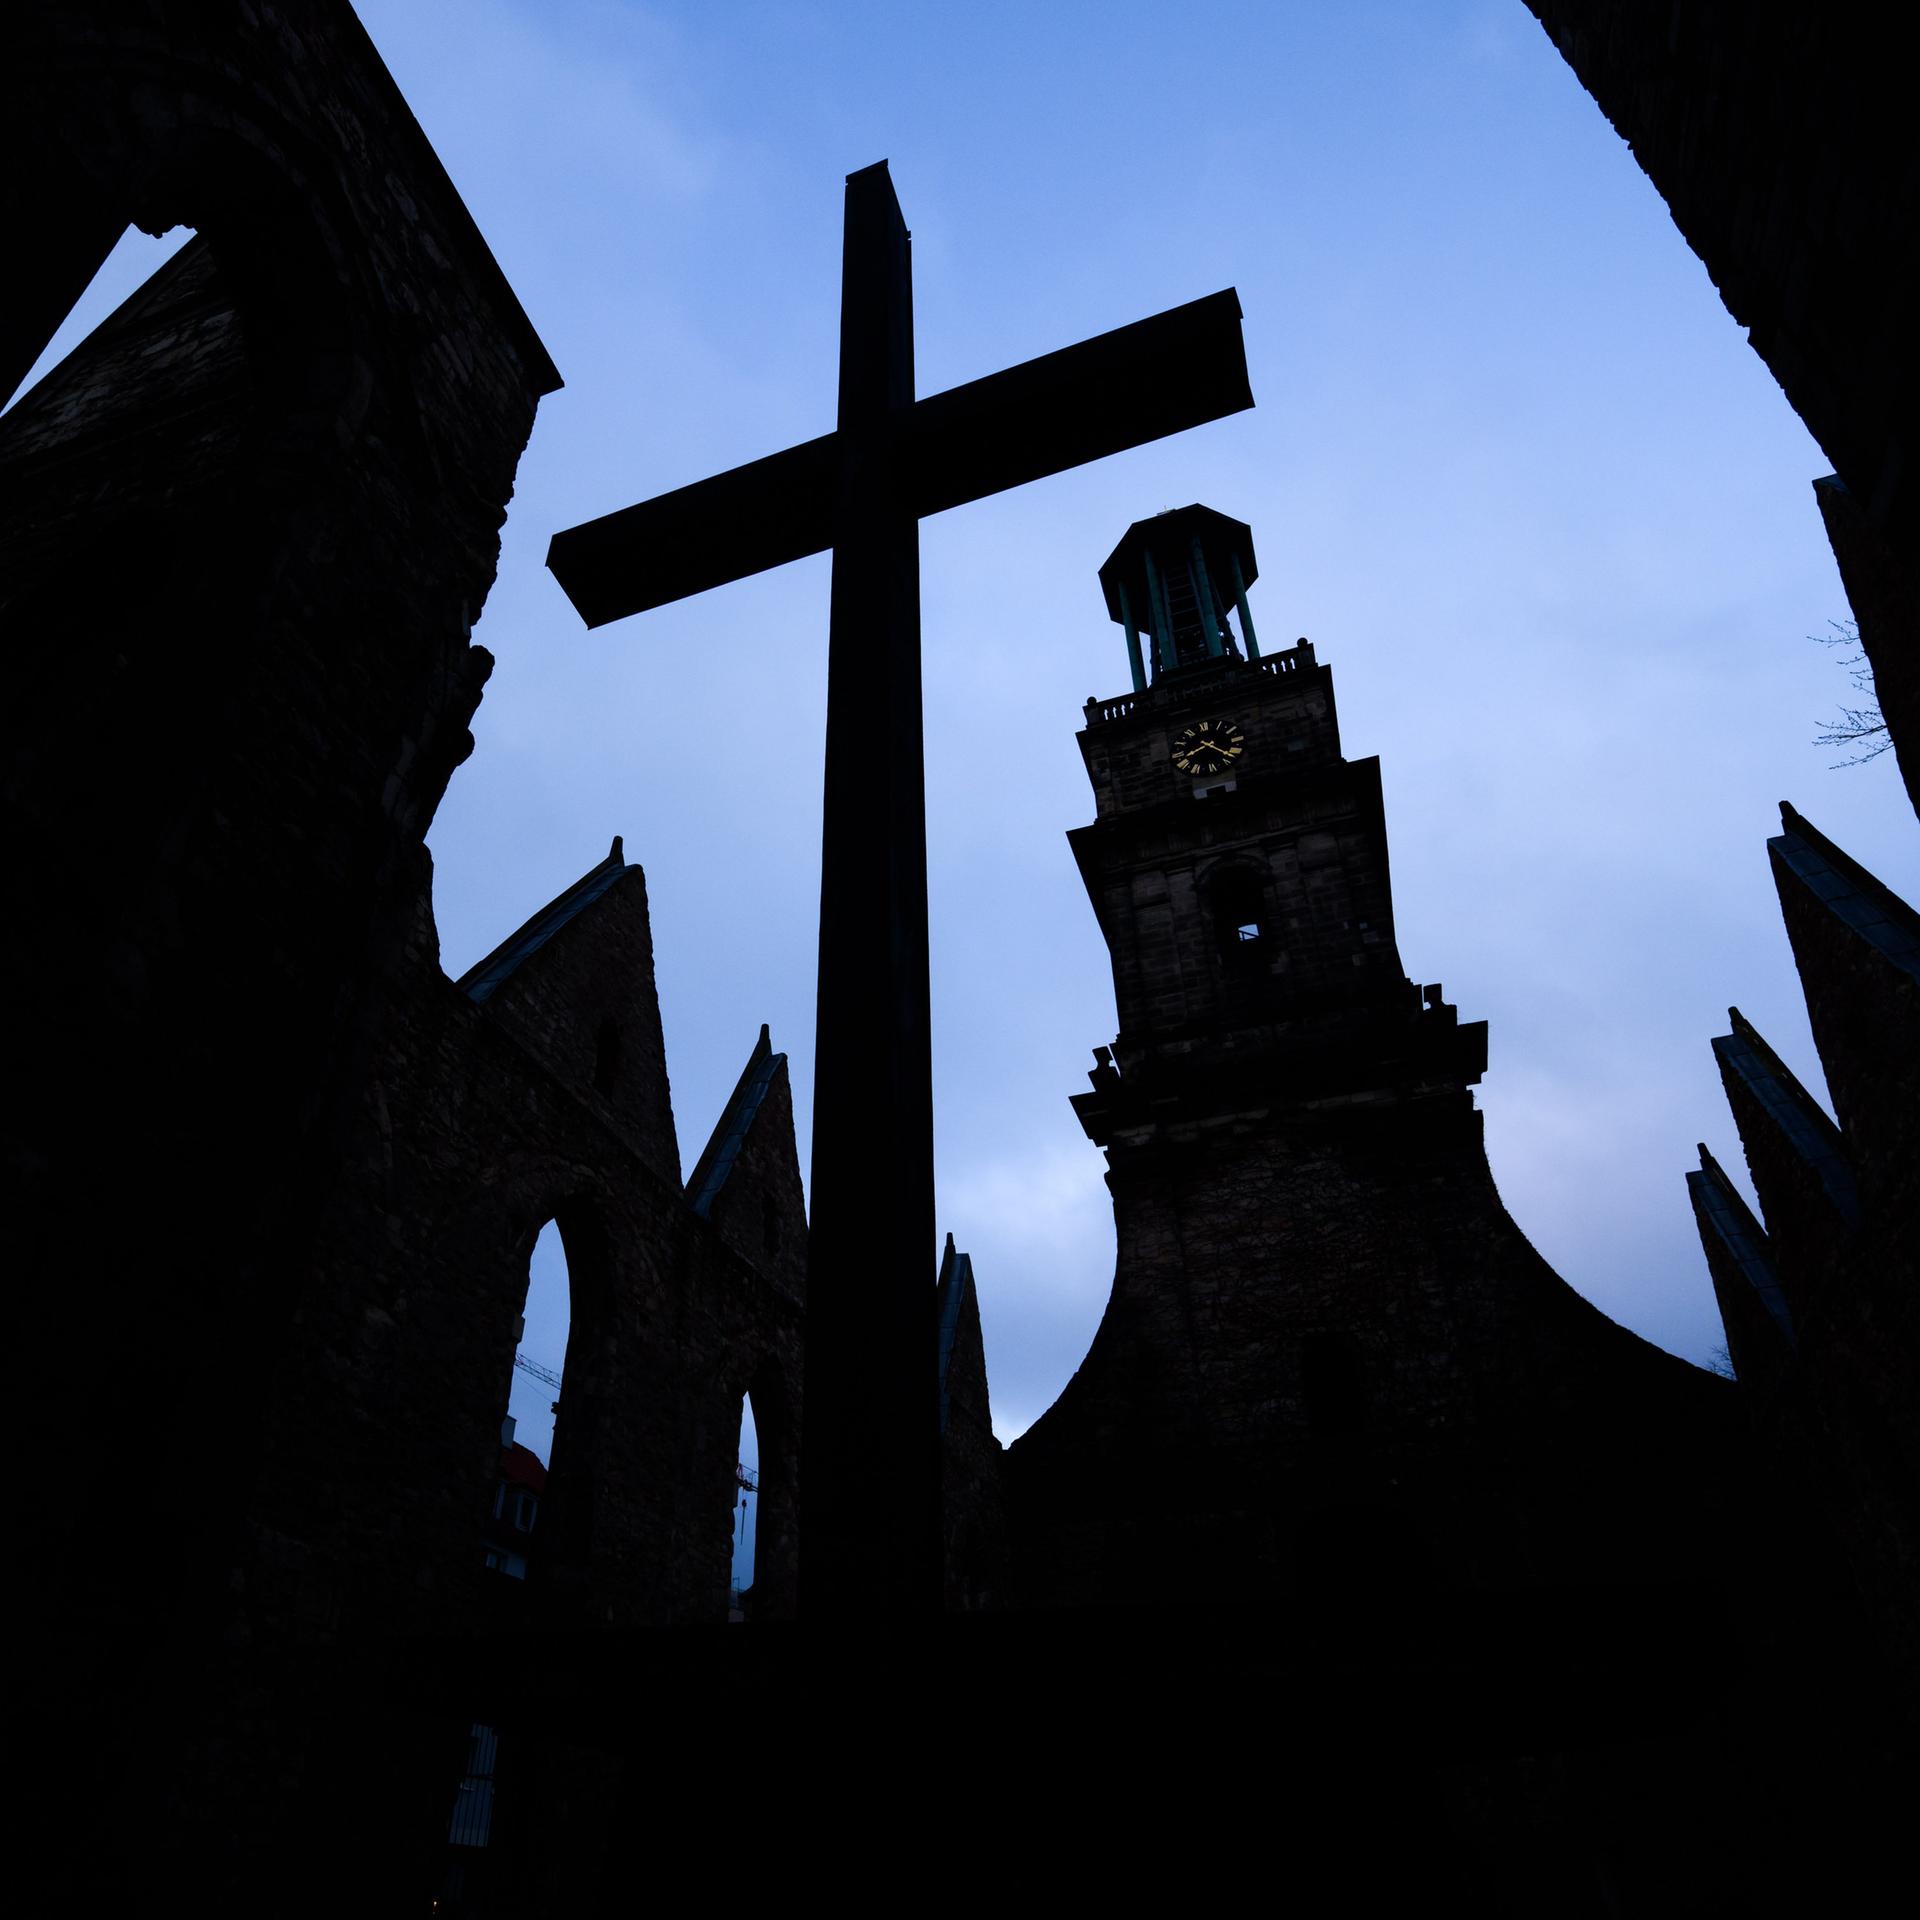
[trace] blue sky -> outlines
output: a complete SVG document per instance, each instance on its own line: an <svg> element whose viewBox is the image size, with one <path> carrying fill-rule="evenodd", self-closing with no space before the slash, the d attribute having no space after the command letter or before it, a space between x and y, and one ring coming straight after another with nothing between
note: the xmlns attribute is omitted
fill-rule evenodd
<svg viewBox="0 0 1920 1920"><path fill-rule="evenodd" d="M1672 225L1657 194L1518 0L1329 6L581 4L568 0L363 0L360 12L568 382L543 404L508 522L500 578L476 635L500 661L431 841L445 966L456 974L603 854L615 831L647 870L682 1161L690 1167L764 1019L790 1057L807 1152L828 572L820 557L588 635L541 564L552 531L825 431L833 424L841 180L884 156L914 232L920 391L931 392L1232 284L1241 292L1256 411L932 520L922 529L940 1222L975 1257L999 1430L1011 1439L1048 1404L1087 1347L1111 1283L1113 1239L1100 1161L1065 1104L1114 1024L1107 960L1063 839L1092 809L1073 739L1083 699L1125 689L1124 641L1102 612L1093 571L1132 519L1198 499L1253 524L1264 571L1251 599L1265 645L1308 634L1335 671L1347 754L1382 756L1402 959L1492 1032L1482 1103L1495 1178L1521 1227L1579 1291L1664 1347L1703 1360L1721 1337L1682 1182L1699 1139L1741 1165L1707 1043L1734 1001L1823 1095L1763 850L1783 797L1911 898L1920 850L1891 759L1839 772L1812 735L1848 694L1835 654L1809 640L1847 612L1808 486L1827 466ZM151 242L126 248L74 321L90 325L155 256Z"/></svg>

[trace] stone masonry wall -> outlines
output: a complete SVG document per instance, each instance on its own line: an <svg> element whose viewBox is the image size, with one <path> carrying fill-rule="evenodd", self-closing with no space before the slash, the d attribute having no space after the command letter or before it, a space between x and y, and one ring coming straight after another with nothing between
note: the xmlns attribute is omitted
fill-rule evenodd
<svg viewBox="0 0 1920 1920"><path fill-rule="evenodd" d="M1118 1595L1195 1603L1307 1598L1385 1578L1400 1588L1510 1589L1536 1583L1680 1578L1708 1567L1727 1542L1700 1514L1718 1511L1734 1432L1731 1390L1611 1324L1555 1277L1503 1212L1486 1167L1477 1117L1463 1095L1375 1103L1370 1113L1285 1109L1110 1155L1119 1246L1114 1294L1091 1351L1057 1403L1008 1454L1020 1565L1032 1600L1089 1602Z"/></svg>

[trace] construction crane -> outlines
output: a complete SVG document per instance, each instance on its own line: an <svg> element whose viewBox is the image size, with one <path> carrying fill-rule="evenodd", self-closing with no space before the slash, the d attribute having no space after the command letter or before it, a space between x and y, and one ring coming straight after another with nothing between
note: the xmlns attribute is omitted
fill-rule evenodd
<svg viewBox="0 0 1920 1920"><path fill-rule="evenodd" d="M516 1351L512 1366L559 1392L562 1385L561 1376ZM755 1471L736 1462L736 1486L743 1493L757 1493L759 1489Z"/></svg>
<svg viewBox="0 0 1920 1920"><path fill-rule="evenodd" d="M558 1392L562 1386L562 1377L553 1371L527 1358L524 1354L516 1352L513 1362L513 1366Z"/></svg>

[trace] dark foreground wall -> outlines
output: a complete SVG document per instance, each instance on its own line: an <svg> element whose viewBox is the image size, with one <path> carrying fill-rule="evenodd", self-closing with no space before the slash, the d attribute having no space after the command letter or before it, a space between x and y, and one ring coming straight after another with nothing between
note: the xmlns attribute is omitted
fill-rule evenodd
<svg viewBox="0 0 1920 1920"><path fill-rule="evenodd" d="M1530 0L1526 3L1662 195L1679 230L1704 263L1727 307L1835 468L1841 488L1821 504L1910 794L1920 811L1920 586L1913 556L1920 548L1920 445L1908 310L1920 194L1912 161L1912 75L1904 19L1896 10L1865 4L1805 5L1779 0Z"/></svg>
<svg viewBox="0 0 1920 1920"><path fill-rule="evenodd" d="M377 1886L419 1912L440 1885L463 1758L504 1664L475 1637L724 1618L741 1395L753 1390L765 1459L759 1604L791 1608L804 1225L785 1069L763 1036L690 1194L682 1184L656 1006L644 881L616 852L458 984L440 972L424 840L492 663L467 637L491 584L516 462L555 369L349 8L156 3L9 12L5 136L17 242L5 346L23 370L126 223L197 236L0 423L0 613L14 683L0 726L9 889L6 1184L18 1342L45 1360L22 1380L18 1440L36 1459L20 1498L36 1885L91 1910L134 1887L188 1886L211 1909L248 1895L359 1911ZM574 1314L551 1473L525 1582L486 1569L504 1414L533 1238L553 1218L566 1244ZM499 1742L523 1840L572 1777L509 1727ZM449 1688L426 1703L401 1697L394 1646L431 1647Z"/></svg>
<svg viewBox="0 0 1920 1920"><path fill-rule="evenodd" d="M1765 1224L1754 1218L1707 1149L1688 1186L1758 1444L1771 1472L1825 1518L1839 1560L1864 1600L1867 1623L1886 1676L1885 1709L1920 1728L1920 1524L1920 1310L1914 1298L1915 1246L1920 1237L1920 1107L1914 1069L1920 1058L1920 915L1784 803L1781 832L1767 847L1837 1125L1736 1008L1714 1050Z"/></svg>
<svg viewBox="0 0 1920 1920"><path fill-rule="evenodd" d="M1910 153L1911 79L1896 13L1859 3L1813 7L1772 0L1526 0L1531 10L1666 200L1676 225L1705 265L1727 306L1878 529L1893 540L1916 525L1915 435L1904 298L1916 208Z"/></svg>

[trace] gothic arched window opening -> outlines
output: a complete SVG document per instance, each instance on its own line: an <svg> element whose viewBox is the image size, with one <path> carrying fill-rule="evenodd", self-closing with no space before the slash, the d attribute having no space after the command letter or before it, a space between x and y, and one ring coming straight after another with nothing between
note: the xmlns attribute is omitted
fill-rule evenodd
<svg viewBox="0 0 1920 1920"><path fill-rule="evenodd" d="M750 1617L755 1570L760 1480L760 1462L758 1436L753 1413L751 1393L743 1395L734 1474L728 1619L735 1622Z"/></svg>
<svg viewBox="0 0 1920 1920"><path fill-rule="evenodd" d="M530 1258L527 1290L520 1322L507 1410L513 1424L512 1441L531 1450L545 1466L551 1466L555 1420L563 1386L572 1317L571 1286L566 1252L557 1222L550 1220L539 1230Z"/></svg>
<svg viewBox="0 0 1920 1920"><path fill-rule="evenodd" d="M572 1290L566 1255L557 1222L549 1221L536 1236L529 1257L528 1278L499 1430L499 1453L484 1542L485 1566L513 1578L525 1579L544 1540L537 1540L553 1452L553 1440L571 1332Z"/></svg>

